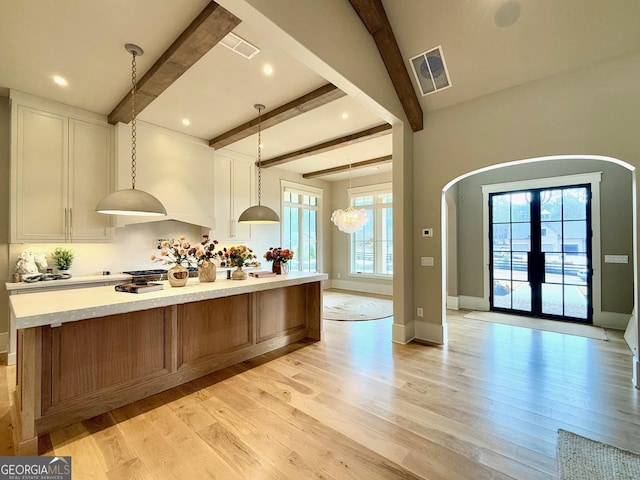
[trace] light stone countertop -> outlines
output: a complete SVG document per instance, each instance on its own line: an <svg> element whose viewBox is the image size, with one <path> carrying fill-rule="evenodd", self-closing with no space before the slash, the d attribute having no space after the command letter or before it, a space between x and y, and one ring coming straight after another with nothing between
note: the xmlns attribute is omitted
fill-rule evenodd
<svg viewBox="0 0 640 480"><path fill-rule="evenodd" d="M27 291L33 290L35 293L38 289L45 288L67 288L80 285L96 283L113 282L125 282L131 279L131 275L118 273L107 275L89 275L73 277L67 279L61 280L39 281L30 283L26 282L6 282L5 287L8 292Z"/></svg>
<svg viewBox="0 0 640 480"><path fill-rule="evenodd" d="M163 290L135 294L115 291L113 286L90 287L79 290L75 289L33 293L26 295L13 295L9 297L12 321L17 329L56 324L110 315L192 302L260 291L301 284L327 280L329 275L322 273L310 273L296 272L274 277L258 278L249 276L246 280L230 280L218 277L214 283L200 283L197 278L191 278L185 287L171 287L167 281L157 282L163 284Z"/></svg>

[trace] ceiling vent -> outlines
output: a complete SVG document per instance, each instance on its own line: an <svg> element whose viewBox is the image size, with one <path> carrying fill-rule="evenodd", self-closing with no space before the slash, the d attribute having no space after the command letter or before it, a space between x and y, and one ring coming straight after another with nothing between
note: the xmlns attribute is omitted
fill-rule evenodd
<svg viewBox="0 0 640 480"><path fill-rule="evenodd" d="M439 46L420 54L410 59L411 66L420 89L423 96L445 89L451 86L447 69L441 46Z"/></svg>
<svg viewBox="0 0 640 480"><path fill-rule="evenodd" d="M248 59L252 58L260 52L260 49L259 49L245 40L231 32L222 39L220 43L225 46L231 50Z"/></svg>

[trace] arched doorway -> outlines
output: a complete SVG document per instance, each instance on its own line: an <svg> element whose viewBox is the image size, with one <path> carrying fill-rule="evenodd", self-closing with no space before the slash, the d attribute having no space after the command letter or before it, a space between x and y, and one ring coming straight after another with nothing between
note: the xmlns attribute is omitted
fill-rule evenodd
<svg viewBox="0 0 640 480"><path fill-rule="evenodd" d="M593 237L593 324L624 329L634 305L636 279L634 254L636 215L635 168L627 163L611 157L575 155L537 158L505 163L469 172L451 181L444 187L442 200L443 210L443 300L449 308L468 308L476 310L489 310L491 293L488 223L487 216L488 205L481 192L483 185L538 181L575 175L602 172L602 199L600 207L594 205ZM456 225L455 239L450 235L451 225ZM451 259L455 255L455 271L451 270ZM629 263L617 263L621 258ZM601 223L598 218L601 212L603 219Z"/></svg>

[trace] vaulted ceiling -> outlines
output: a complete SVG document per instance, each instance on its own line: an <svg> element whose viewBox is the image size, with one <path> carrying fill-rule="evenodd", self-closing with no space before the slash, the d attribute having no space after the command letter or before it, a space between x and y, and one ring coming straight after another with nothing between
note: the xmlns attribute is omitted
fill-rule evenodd
<svg viewBox="0 0 640 480"><path fill-rule="evenodd" d="M137 60L140 76L159 68L155 81L163 85L147 85L151 91L139 119L208 140L211 144L250 158L256 157L255 103L265 103L263 139L265 164L332 181L347 178L345 173L335 173L337 167L360 163L353 176L390 170L391 136L382 127L382 120L349 97L332 88L326 80L272 44L268 35L250 30L248 26L216 11L208 0L135 0L58 0L54 2L8 0L3 3L0 18L0 89L15 89L107 115L127 121L126 97L130 86L130 57L124 49L125 42L139 44L146 52ZM383 6L418 103L404 108L409 118L418 119L418 108L428 117L429 112L570 70L640 50L640 2L633 0L606 2L599 0L381 0L354 0L350 2L372 34L384 58L389 34L360 10ZM443 48L452 87L424 97L420 96L408 59L439 45ZM261 50L250 60L216 42L229 30ZM207 27L195 37L200 45L212 44L195 54L180 42L181 35L194 33L201 24ZM51 81L54 74L67 78L69 85L62 88ZM203 22L194 22L204 10L212 10ZM266 64L274 69L270 76L261 71ZM408 93L406 78L399 94ZM182 124L182 118L190 119L189 127Z"/></svg>

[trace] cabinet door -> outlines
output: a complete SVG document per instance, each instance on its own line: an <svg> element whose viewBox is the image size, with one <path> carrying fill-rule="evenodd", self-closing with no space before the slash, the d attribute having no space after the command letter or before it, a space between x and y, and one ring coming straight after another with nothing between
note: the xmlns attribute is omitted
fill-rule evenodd
<svg viewBox="0 0 640 480"><path fill-rule="evenodd" d="M17 131L13 166L16 172L15 183L15 208L12 212L12 241L66 241L68 213L67 206L68 176L68 122L66 117L40 111L26 107L18 106L16 115Z"/></svg>
<svg viewBox="0 0 640 480"><path fill-rule="evenodd" d="M233 160L222 157L216 156L215 160L214 187L214 192L215 198L214 202L215 224L215 238L222 241L234 239L233 235L235 231L235 227L232 223L232 184Z"/></svg>
<svg viewBox="0 0 640 480"><path fill-rule="evenodd" d="M252 232L250 225L237 223L237 221L243 211L250 207L253 203L252 194L252 186L254 182L254 168L253 163L240 161L234 161L233 176L233 194L232 198L233 208L233 219L236 223L236 237L239 240L250 240Z"/></svg>
<svg viewBox="0 0 640 480"><path fill-rule="evenodd" d="M80 242L89 241L109 240L111 236L111 216L97 213L94 209L98 202L112 191L113 180L113 130L111 126L90 123L77 120L70 120L69 155L70 180L69 199L69 229L71 240Z"/></svg>
<svg viewBox="0 0 640 480"><path fill-rule="evenodd" d="M252 198L253 172L253 166L251 162L240 161L217 155L215 159L215 214L216 218L215 237L221 241L243 241L251 239L251 225L238 224L237 220L242 212L251 205Z"/></svg>

